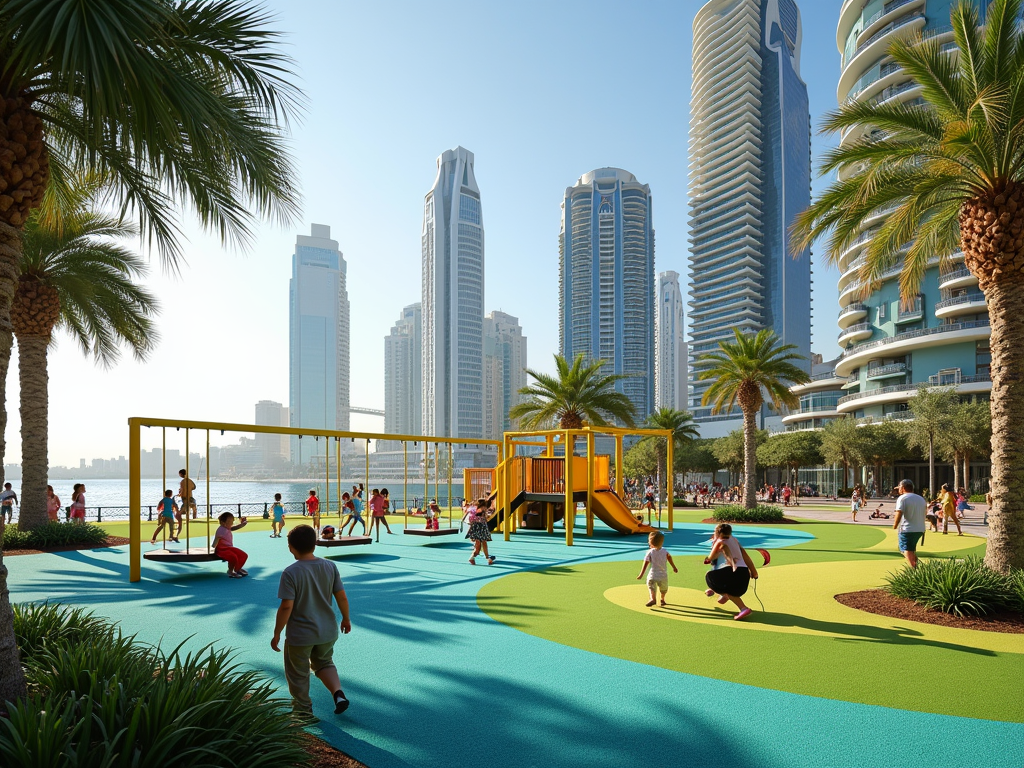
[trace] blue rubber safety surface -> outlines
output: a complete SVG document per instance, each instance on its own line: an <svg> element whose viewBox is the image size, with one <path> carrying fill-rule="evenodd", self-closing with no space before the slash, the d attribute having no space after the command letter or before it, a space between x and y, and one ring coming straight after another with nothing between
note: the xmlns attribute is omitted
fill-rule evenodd
<svg viewBox="0 0 1024 768"><path fill-rule="evenodd" d="M337 641L335 657L351 707L342 717L335 717L328 693L313 679L314 710L324 720L311 731L373 768L474 765L501 768L569 766L643 767L668 764L714 768L785 766L930 766L1021 766L1024 762L1024 725L944 716L809 697L710 679L596 654L527 635L490 618L477 607L476 595L482 584L517 570L621 559L641 560L647 542L641 537L623 538L601 528L592 540L579 535L571 549L558 534L520 533L508 545L496 536L491 549L499 560L492 566L468 564L469 544L461 536L439 541L384 534L379 544L328 552L339 565L351 603L353 632ZM228 579L222 564L162 565L143 561L143 582L129 584L127 547L6 558L12 601L52 600L88 606L146 642L171 645L191 637L192 646L210 643L233 649L241 661L270 675L287 696L280 656L270 649L280 571L292 561L284 540L253 532L236 534L235 543L250 554L247 579ZM704 554L712 526L680 524L665 543L674 554ZM745 546L776 549L812 538L799 530L744 528Z"/></svg>

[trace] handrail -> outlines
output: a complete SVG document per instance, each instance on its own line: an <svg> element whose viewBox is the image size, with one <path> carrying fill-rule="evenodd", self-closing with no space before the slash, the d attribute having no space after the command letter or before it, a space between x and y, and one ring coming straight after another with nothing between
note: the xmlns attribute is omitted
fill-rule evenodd
<svg viewBox="0 0 1024 768"><path fill-rule="evenodd" d="M854 344L842 352L842 357L848 357L854 354L858 354L866 350L919 337L943 333L947 333L976 328L989 327L990 323L988 319L949 324L922 329L918 329L898 334L888 338Z"/></svg>
<svg viewBox="0 0 1024 768"><path fill-rule="evenodd" d="M987 303L985 295L980 293L970 293L944 300L935 304L936 310L951 306L969 303L983 302Z"/></svg>

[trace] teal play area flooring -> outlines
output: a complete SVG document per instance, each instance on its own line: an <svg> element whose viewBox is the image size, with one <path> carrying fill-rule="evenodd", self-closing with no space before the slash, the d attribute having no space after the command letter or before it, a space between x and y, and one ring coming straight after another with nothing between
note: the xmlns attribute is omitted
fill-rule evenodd
<svg viewBox="0 0 1024 768"><path fill-rule="evenodd" d="M495 566L468 564L469 544L459 536L430 540L396 534L370 546L331 550L351 600L353 632L338 641L335 658L352 708L335 718L326 692L314 687L314 705L323 722L311 731L373 768L408 766L605 766L619 768L678 764L705 768L755 766L1019 766L1024 764L1024 730L1019 703L1024 667L1024 635L972 640L980 632L950 637L919 623L852 622L826 602L808 605L809 618L799 617L792 586L823 580L819 591L829 591L828 573L798 571L840 562L846 579L876 579L880 568L899 566L881 531L820 523L740 530L746 548L764 547L773 555L757 587L768 613L747 593L763 626L741 626L697 601L710 525L680 524L665 542L681 569L670 577L670 611L648 613L641 607L647 592L635 578L647 542L601 530L590 540L577 531L576 546L567 549L561 537L523 531L508 544L495 537ZM271 676L286 695L280 656L270 649L279 573L291 560L284 542L262 532L237 532L235 542L250 554L248 579L229 580L220 564L157 565L144 560L142 583L129 584L127 547L6 558L12 601L51 600L88 606L146 642L214 644L235 650L240 661ZM1017 700L984 707L969 690L979 676L997 685L989 697L1004 700L1004 679Z"/></svg>

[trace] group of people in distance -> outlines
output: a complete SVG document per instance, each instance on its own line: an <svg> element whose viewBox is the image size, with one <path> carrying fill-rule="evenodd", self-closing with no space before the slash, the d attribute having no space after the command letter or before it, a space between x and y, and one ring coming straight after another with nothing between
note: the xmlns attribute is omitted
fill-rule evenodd
<svg viewBox="0 0 1024 768"><path fill-rule="evenodd" d="M0 531L3 526L12 522L15 504L20 504L20 501L10 482L6 482L0 494ZM85 484L78 483L73 486L72 502L67 511L69 520L78 523L85 523ZM47 514L50 522L58 522L61 505L61 500L55 493L51 485L47 485L46 490Z"/></svg>

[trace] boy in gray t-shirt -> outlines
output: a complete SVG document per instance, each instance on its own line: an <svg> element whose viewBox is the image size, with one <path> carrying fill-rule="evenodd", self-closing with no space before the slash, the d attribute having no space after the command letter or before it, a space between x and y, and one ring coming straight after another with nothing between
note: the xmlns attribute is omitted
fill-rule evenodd
<svg viewBox="0 0 1024 768"><path fill-rule="evenodd" d="M312 715L312 704L309 693L311 669L333 695L336 714L341 714L350 704L341 687L339 676L333 661L333 647L340 633L332 604L332 596L342 615L340 632L347 634L351 629L348 602L336 564L314 556L317 533L309 524L293 527L287 537L289 549L297 561L285 569L281 577L278 596L281 600L271 645L274 651L280 652L281 631L287 627L284 655L285 675L296 712Z"/></svg>

